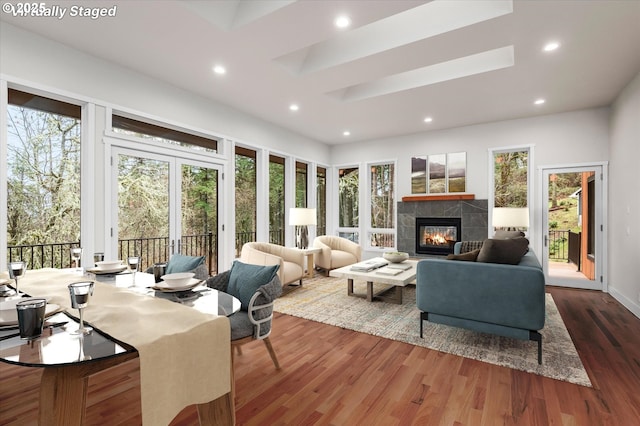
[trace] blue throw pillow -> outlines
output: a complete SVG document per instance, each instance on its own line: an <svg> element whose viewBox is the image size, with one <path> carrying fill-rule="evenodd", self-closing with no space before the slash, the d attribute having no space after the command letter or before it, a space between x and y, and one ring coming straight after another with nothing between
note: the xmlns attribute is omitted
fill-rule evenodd
<svg viewBox="0 0 640 426"><path fill-rule="evenodd" d="M166 274L185 272L190 272L199 266L204 263L205 257L203 256L187 256L179 254L174 254L170 259L167 265L166 270Z"/></svg>
<svg viewBox="0 0 640 426"><path fill-rule="evenodd" d="M250 300L259 287L270 282L276 275L280 265L272 265L266 266L247 264L236 260L232 266L229 278L229 283L226 292L238 298L241 302L241 309L247 311Z"/></svg>

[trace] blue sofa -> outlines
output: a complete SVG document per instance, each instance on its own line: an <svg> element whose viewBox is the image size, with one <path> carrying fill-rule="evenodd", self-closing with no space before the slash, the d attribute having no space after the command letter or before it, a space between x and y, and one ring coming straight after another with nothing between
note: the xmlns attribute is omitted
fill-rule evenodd
<svg viewBox="0 0 640 426"><path fill-rule="evenodd" d="M423 259L418 263L416 281L416 298L417 306L420 310L420 335L423 336L423 322L428 321L506 337L537 341L538 345L538 363L542 365L542 336L538 331L543 328L545 321L545 281L542 268L531 249L521 259L518 265L450 260L438 258ZM459 255L461 243L457 243L453 252Z"/></svg>

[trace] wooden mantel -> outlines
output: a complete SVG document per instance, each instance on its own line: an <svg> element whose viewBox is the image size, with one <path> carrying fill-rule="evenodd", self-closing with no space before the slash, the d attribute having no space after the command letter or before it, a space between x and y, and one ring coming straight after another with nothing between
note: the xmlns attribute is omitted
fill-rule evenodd
<svg viewBox="0 0 640 426"><path fill-rule="evenodd" d="M436 195L430 195L408 196L402 197L402 202L432 201L455 200L471 200L475 199L475 194L440 194Z"/></svg>

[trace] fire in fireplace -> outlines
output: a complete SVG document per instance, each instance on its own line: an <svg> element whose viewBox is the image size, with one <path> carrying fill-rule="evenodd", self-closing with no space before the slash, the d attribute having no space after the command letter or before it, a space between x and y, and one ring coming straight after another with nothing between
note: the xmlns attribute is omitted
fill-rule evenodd
<svg viewBox="0 0 640 426"><path fill-rule="evenodd" d="M457 241L461 241L461 218L416 218L416 253L421 254L436 254L445 255L453 252L454 245Z"/></svg>

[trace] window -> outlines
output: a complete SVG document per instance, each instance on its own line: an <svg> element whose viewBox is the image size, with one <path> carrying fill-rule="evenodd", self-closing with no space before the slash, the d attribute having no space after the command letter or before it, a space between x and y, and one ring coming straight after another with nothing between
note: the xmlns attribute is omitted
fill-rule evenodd
<svg viewBox="0 0 640 426"><path fill-rule="evenodd" d="M184 147L198 151L211 152L216 153L218 141L215 139L203 137L157 125L129 118L114 114L112 117L112 127L115 132L147 139L166 144Z"/></svg>
<svg viewBox="0 0 640 426"><path fill-rule="evenodd" d="M528 164L529 150L514 150L514 151L494 152L494 207L527 207L528 203Z"/></svg>
<svg viewBox="0 0 640 426"><path fill-rule="evenodd" d="M236 236L235 241L236 257L240 256L241 248L244 243L256 240L256 208L257 204L256 191L257 178L256 163L256 151L236 146L235 151L235 218Z"/></svg>
<svg viewBox="0 0 640 426"><path fill-rule="evenodd" d="M20 91L9 89L7 116L8 129L7 150L7 177L8 181L7 206L7 242L8 260L26 260L30 269L38 269L44 267L69 267L71 262L69 247L80 245L80 193L81 110L79 106Z"/></svg>
<svg viewBox="0 0 640 426"><path fill-rule="evenodd" d="M308 175L307 170L308 164L300 162L296 161L296 182L295 207L307 207L307 177Z"/></svg>
<svg viewBox="0 0 640 426"><path fill-rule="evenodd" d="M327 169L322 167L317 167L316 176L317 174L316 197L316 203L317 207L316 210L317 218L316 235L326 235L326 226L327 228L326 217L327 179Z"/></svg>
<svg viewBox="0 0 640 426"><path fill-rule="evenodd" d="M344 229L339 229L339 235L355 242L359 241L357 229L359 226L359 171L358 167L352 167L348 168L341 168L338 172L339 217L339 227Z"/></svg>
<svg viewBox="0 0 640 426"><path fill-rule="evenodd" d="M271 154L269 157L269 241L275 244L284 245L285 209L285 159Z"/></svg>
<svg viewBox="0 0 640 426"><path fill-rule="evenodd" d="M370 223L372 231L369 234L369 243L371 247L377 247L382 248L395 246L395 218L395 202L394 198L395 176L395 170L393 162L388 164L372 165L370 169L370 192L371 212Z"/></svg>

